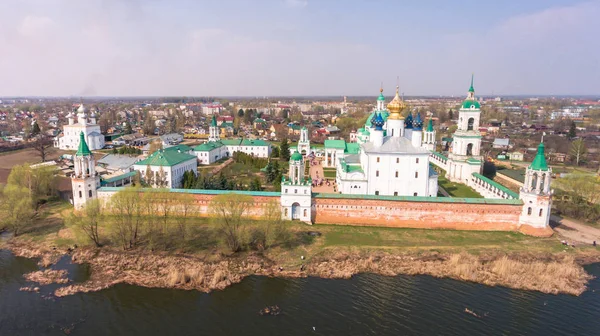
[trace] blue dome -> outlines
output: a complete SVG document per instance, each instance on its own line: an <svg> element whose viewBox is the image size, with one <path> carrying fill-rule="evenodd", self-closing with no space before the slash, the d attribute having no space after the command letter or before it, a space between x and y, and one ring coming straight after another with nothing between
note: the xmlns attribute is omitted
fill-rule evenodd
<svg viewBox="0 0 600 336"><path fill-rule="evenodd" d="M409 113L405 120L405 129L412 129L413 127L413 120L412 113Z"/></svg>
<svg viewBox="0 0 600 336"><path fill-rule="evenodd" d="M416 130L422 130L423 122L421 118L419 113L417 113L415 118L413 122L413 128Z"/></svg>
<svg viewBox="0 0 600 336"><path fill-rule="evenodd" d="M377 130L382 130L382 128L385 123L385 122L381 114L377 113L375 117L372 120L372 126Z"/></svg>

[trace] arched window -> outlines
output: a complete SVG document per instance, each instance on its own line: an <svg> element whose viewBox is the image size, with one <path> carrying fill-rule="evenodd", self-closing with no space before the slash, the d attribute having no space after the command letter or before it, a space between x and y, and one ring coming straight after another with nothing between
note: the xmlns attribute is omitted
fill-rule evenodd
<svg viewBox="0 0 600 336"><path fill-rule="evenodd" d="M91 199L92 195L92 190L89 190L89 196Z"/></svg>
<svg viewBox="0 0 600 336"><path fill-rule="evenodd" d="M376 161L379 163L380 161L380 157L377 157Z"/></svg>
<svg viewBox="0 0 600 336"><path fill-rule="evenodd" d="M80 189L79 193L79 197L82 198L82 192Z"/></svg>
<svg viewBox="0 0 600 336"><path fill-rule="evenodd" d="M399 174L397 170L395 173L395 177L398 178Z"/></svg>
<svg viewBox="0 0 600 336"><path fill-rule="evenodd" d="M470 156L473 155L472 152L473 148L473 144L471 143L470 142L467 146L467 148L466 155Z"/></svg>
<svg viewBox="0 0 600 336"><path fill-rule="evenodd" d="M419 158L416 158L416 162L418 165L419 161Z"/></svg>
<svg viewBox="0 0 600 336"><path fill-rule="evenodd" d="M396 163L399 163L399 158L397 158L396 161Z"/></svg>
<svg viewBox="0 0 600 336"><path fill-rule="evenodd" d="M537 173L533 173L532 175L531 184L531 188L532 190L536 189L537 185L538 178L538 174Z"/></svg>
<svg viewBox="0 0 600 336"><path fill-rule="evenodd" d="M303 216L306 217L307 215L307 209L304 209L303 212Z"/></svg>
<svg viewBox="0 0 600 336"><path fill-rule="evenodd" d="M415 178L418 178L418 172L415 172Z"/></svg>
<svg viewBox="0 0 600 336"><path fill-rule="evenodd" d="M540 209L539 212L539 217L541 217L543 213L543 209Z"/></svg>
<svg viewBox="0 0 600 336"><path fill-rule="evenodd" d="M467 130L473 130L474 124L474 118L472 117L468 119L468 125Z"/></svg>
<svg viewBox="0 0 600 336"><path fill-rule="evenodd" d="M532 208L530 207L528 207L528 215L531 215L532 213Z"/></svg>
<svg viewBox="0 0 600 336"><path fill-rule="evenodd" d="M544 190L544 185L546 177L546 174L545 173L541 175L540 186L540 191L543 192Z"/></svg>
<svg viewBox="0 0 600 336"><path fill-rule="evenodd" d="M379 177L379 172L377 169L376 173L376 177Z"/></svg>

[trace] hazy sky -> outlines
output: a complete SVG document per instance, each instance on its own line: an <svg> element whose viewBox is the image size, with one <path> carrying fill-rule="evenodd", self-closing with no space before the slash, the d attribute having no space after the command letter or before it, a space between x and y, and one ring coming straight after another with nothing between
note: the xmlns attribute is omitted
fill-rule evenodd
<svg viewBox="0 0 600 336"><path fill-rule="evenodd" d="M532 0L361 0L83 0L0 0L0 96L19 95L112 95L127 96L140 95L215 96L242 95L377 95L381 81L388 95L392 94L399 75L401 90L407 95L463 95L468 88L471 73L475 73L476 91L480 94L600 94L600 1Z"/></svg>

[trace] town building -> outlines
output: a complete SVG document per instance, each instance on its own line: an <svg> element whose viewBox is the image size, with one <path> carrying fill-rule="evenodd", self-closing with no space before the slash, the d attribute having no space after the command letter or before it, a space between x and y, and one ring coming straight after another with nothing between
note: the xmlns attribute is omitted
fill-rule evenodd
<svg viewBox="0 0 600 336"><path fill-rule="evenodd" d="M76 210L82 209L88 201L97 197L97 189L101 187L99 175L96 171L95 160L91 151L86 142L85 134L82 130L79 135L78 145L78 149L74 157L74 173L71 177L73 194L73 204Z"/></svg>
<svg viewBox="0 0 600 336"><path fill-rule="evenodd" d="M297 151L291 155L289 163L289 178L283 177L281 185L281 195L280 199L282 211L282 218L290 220L299 220L310 223L312 222L312 179L304 177L305 167L305 161L303 156Z"/></svg>
<svg viewBox="0 0 600 336"><path fill-rule="evenodd" d="M145 159L135 163L132 168L139 172L141 179L147 184L154 187L175 188L180 188L182 184L183 174L187 171L191 171L197 174L197 157L174 149L161 149L151 154Z"/></svg>
<svg viewBox="0 0 600 336"><path fill-rule="evenodd" d="M529 167L527 168L523 185L520 190L519 198L524 203L522 212L519 219L520 223L529 225L535 228L544 228L548 226L551 213L552 196L553 192L550 188L552 170L547 164L544 151L545 147L542 141L538 147L537 154Z"/></svg>
<svg viewBox="0 0 600 336"><path fill-rule="evenodd" d="M200 164L206 165L217 161L221 159L231 157L236 152L242 152L256 157L267 158L271 155L271 144L265 141L257 139L228 139L220 140L219 128L216 119L213 115L209 129L209 139L206 143L199 145L194 148L194 152Z"/></svg>
<svg viewBox="0 0 600 336"><path fill-rule="evenodd" d="M72 112L67 115L68 124L63 126L63 134L55 138L54 142L54 146L64 150L73 150L79 147L80 141L80 133L83 132L87 145L90 150L97 150L103 148L105 145L104 137L101 132L100 127L97 123L97 115L93 111L88 120L87 111L82 103L77 110L77 122L75 122L75 117Z"/></svg>

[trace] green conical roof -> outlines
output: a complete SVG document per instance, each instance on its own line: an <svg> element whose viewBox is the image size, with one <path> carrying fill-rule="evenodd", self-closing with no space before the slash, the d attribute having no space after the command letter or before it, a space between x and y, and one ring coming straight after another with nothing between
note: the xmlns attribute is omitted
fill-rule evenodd
<svg viewBox="0 0 600 336"><path fill-rule="evenodd" d="M532 163L529 168L533 170L548 171L549 169L545 158L544 151L545 147L543 143L539 144L537 153Z"/></svg>
<svg viewBox="0 0 600 336"><path fill-rule="evenodd" d="M470 92L474 92L474 84L473 86L474 80L474 75L472 75L471 84L469 91Z"/></svg>
<svg viewBox="0 0 600 336"><path fill-rule="evenodd" d="M426 131L428 132L432 132L434 131L433 126L433 122L431 118L430 118L428 122L427 128Z"/></svg>
<svg viewBox="0 0 600 336"><path fill-rule="evenodd" d="M76 153L76 156L86 156L91 155L91 152L85 140L85 137L83 132L80 132L80 140L78 149Z"/></svg>
<svg viewBox="0 0 600 336"><path fill-rule="evenodd" d="M301 161L303 159L302 154L301 155L298 151L294 151L296 152L290 156L292 157L290 159L293 161Z"/></svg>
<svg viewBox="0 0 600 336"><path fill-rule="evenodd" d="M211 121L211 125L212 127L216 127L217 125L217 123L215 115L213 114L212 120Z"/></svg>

